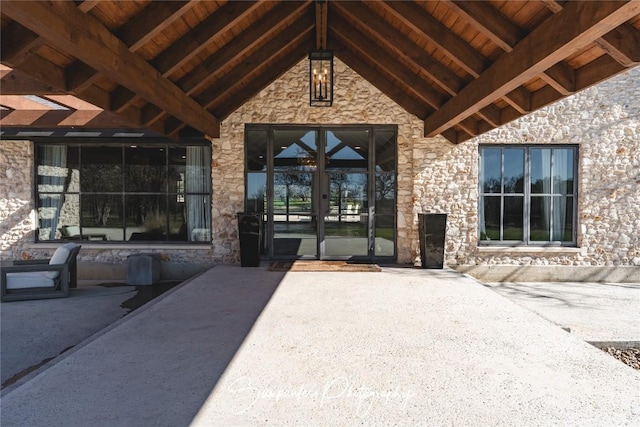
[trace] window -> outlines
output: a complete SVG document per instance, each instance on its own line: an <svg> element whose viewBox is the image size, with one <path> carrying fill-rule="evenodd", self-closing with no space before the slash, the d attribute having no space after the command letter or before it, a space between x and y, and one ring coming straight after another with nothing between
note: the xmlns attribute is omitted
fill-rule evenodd
<svg viewBox="0 0 640 427"><path fill-rule="evenodd" d="M138 145L124 144L49 144L39 143L36 147L38 229L36 237L37 241L74 240L160 242L211 242L211 194L210 147L161 144Z"/></svg>
<svg viewBox="0 0 640 427"><path fill-rule="evenodd" d="M577 147L543 146L480 146L479 209L479 232L480 244L498 243L503 244L550 245L575 245L577 187L576 183L577 167Z"/></svg>

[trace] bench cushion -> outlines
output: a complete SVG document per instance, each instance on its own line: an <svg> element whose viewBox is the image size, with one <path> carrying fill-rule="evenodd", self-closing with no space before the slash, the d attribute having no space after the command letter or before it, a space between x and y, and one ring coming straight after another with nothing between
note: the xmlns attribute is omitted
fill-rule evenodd
<svg viewBox="0 0 640 427"><path fill-rule="evenodd" d="M57 248L49 262L50 265L63 264L67 263L69 259L71 252L75 249L77 245L73 243L67 243ZM54 280L58 278L60 272L54 271L46 272L47 278Z"/></svg>
<svg viewBox="0 0 640 427"><path fill-rule="evenodd" d="M46 275L53 272L25 272L7 273L7 288L12 290L17 289L54 287L56 285L55 278L50 278Z"/></svg>

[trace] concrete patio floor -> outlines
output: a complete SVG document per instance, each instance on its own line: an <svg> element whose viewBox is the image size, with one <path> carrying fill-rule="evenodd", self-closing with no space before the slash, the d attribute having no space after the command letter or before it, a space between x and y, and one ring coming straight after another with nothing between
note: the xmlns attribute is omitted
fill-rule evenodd
<svg viewBox="0 0 640 427"><path fill-rule="evenodd" d="M640 425L640 373L625 365L554 324L467 277L452 271L386 267L379 273L283 273L267 271L266 267L248 268L221 265L167 292L3 391L2 426L90 425L94 426L281 425L390 425Z"/></svg>

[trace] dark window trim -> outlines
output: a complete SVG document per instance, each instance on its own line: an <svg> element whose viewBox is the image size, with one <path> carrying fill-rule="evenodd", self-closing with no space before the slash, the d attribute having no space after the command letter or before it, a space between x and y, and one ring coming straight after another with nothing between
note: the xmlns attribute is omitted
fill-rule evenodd
<svg viewBox="0 0 640 427"><path fill-rule="evenodd" d="M478 205L477 214L480 219L479 211L481 204L481 199L485 196L501 197L501 205L504 197L515 196L524 196L523 219L523 229L524 237L523 241L505 240L481 240L481 224L478 220L477 234L478 246L485 247L497 246L508 247L577 247L579 191L579 178L580 145L576 144L478 144ZM530 180L530 150L539 148L555 148L572 149L574 153L573 176L574 176L573 193L564 197L573 197L573 210L572 214L573 226L572 241L530 241L530 207L531 203ZM523 193L505 193L502 185L499 193L483 193L483 184L480 177L482 165L481 150L490 148L505 149L524 149L525 153L524 165L525 171ZM543 196L549 196L553 197L556 193L536 193L534 197ZM503 159L501 159L501 177L504 172L504 166ZM500 222L501 231L503 226L503 221Z"/></svg>

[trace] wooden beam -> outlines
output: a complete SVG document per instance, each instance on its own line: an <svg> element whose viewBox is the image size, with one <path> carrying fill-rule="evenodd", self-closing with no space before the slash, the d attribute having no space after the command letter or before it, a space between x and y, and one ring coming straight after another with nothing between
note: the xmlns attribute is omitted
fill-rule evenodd
<svg viewBox="0 0 640 427"><path fill-rule="evenodd" d="M576 89L581 90L591 86L626 70L626 68L609 56L604 55L588 64L582 67L576 71Z"/></svg>
<svg viewBox="0 0 640 427"><path fill-rule="evenodd" d="M615 28L610 32L595 40L595 43L609 55L626 68L640 64L640 32L628 23L623 23L617 28ZM546 7L554 13L560 12L565 7L556 0L542 0Z"/></svg>
<svg viewBox="0 0 640 427"><path fill-rule="evenodd" d="M614 29L597 40L595 43L614 59L625 67L632 67L640 64L640 31L627 23L625 23Z"/></svg>
<svg viewBox="0 0 640 427"><path fill-rule="evenodd" d="M3 13L35 32L55 45L86 63L98 71L108 75L119 83L161 107L196 129L213 137L218 137L220 129L218 120L185 94L174 84L162 76L147 62L139 56L129 51L127 47L96 19L79 11L71 2L34 2L4 1L2 9Z"/></svg>
<svg viewBox="0 0 640 427"><path fill-rule="evenodd" d="M0 56L2 63L15 67L21 63L41 47L45 44L45 40L37 34L22 26L16 22L11 22L7 27L2 29L2 37L0 41L1 45L0 50Z"/></svg>
<svg viewBox="0 0 640 427"><path fill-rule="evenodd" d="M194 3L193 1L176 1L166 2L153 2L115 31L114 34L118 37L134 52L156 35L165 29L192 7ZM66 69L68 90L75 94L87 89L101 77L99 73L80 61L74 61L74 63Z"/></svg>
<svg viewBox="0 0 640 427"><path fill-rule="evenodd" d="M575 91L575 72L573 68L564 61L560 61L545 71L540 77L556 90L565 96L573 94Z"/></svg>
<svg viewBox="0 0 640 427"><path fill-rule="evenodd" d="M239 2L229 2L216 11L152 60L152 65L165 77L169 76L188 61L196 56L224 33L236 26L250 14L254 12L261 4L256 1L241 1Z"/></svg>
<svg viewBox="0 0 640 427"><path fill-rule="evenodd" d="M465 41L436 19L420 6L412 2L393 1L381 3L385 6L387 11L413 30L426 37L457 64L474 77L478 77L483 70L489 65L489 61Z"/></svg>
<svg viewBox="0 0 640 427"><path fill-rule="evenodd" d="M477 114L482 118L489 123L494 127L498 127L502 124L501 119L501 110L493 104L489 104L489 105L480 110Z"/></svg>
<svg viewBox="0 0 640 427"><path fill-rule="evenodd" d="M0 90L3 95L33 95L56 94L61 94L66 92L49 84L47 84L35 79L26 73L13 69L3 69L1 73L0 84Z"/></svg>
<svg viewBox="0 0 640 427"><path fill-rule="evenodd" d="M207 89L198 95L197 100L208 108L214 105L219 104L221 99L225 99L233 92L233 88L244 84L250 81L263 70L267 69L266 64L271 62L276 57L280 55L292 46L299 46L300 43L307 41L313 32L315 23L314 18L310 15L305 15L306 19L301 19L280 34L269 41L253 54L237 65L231 70ZM280 66L276 68L280 71Z"/></svg>
<svg viewBox="0 0 640 427"><path fill-rule="evenodd" d="M350 46L352 51L355 50L359 51L366 60L372 63L377 63L377 68L397 81L407 92L411 92L418 98L435 109L441 106L448 99L413 71L405 67L398 61L379 61L381 51L381 47L377 46L372 40L362 35L360 31L349 25L349 22L338 16L333 16L332 21L331 34L340 38L345 45Z"/></svg>
<svg viewBox="0 0 640 427"><path fill-rule="evenodd" d="M189 95L196 93L206 86L223 72L226 64L232 63L257 45L281 32L298 19L302 19L303 13L310 16L308 9L309 1L303 2L284 2L274 7L266 17L257 22L207 59L178 81L178 85Z"/></svg>
<svg viewBox="0 0 640 427"><path fill-rule="evenodd" d="M114 32L132 51L136 51L152 39L156 35L162 32L193 7L198 2L192 1L160 1L158 2L152 2L147 6L137 15L132 18L116 30Z"/></svg>
<svg viewBox="0 0 640 427"><path fill-rule="evenodd" d="M328 1L324 0L316 0L315 4L316 30L316 49L321 50L326 49L327 43L327 33L328 11Z"/></svg>
<svg viewBox="0 0 640 427"><path fill-rule="evenodd" d="M361 58L356 52L351 50L339 40L332 40L332 45L336 51L336 55L348 66L406 111L421 119L427 116L432 110L427 106L421 103L409 96L392 82L387 79L374 68L373 68L369 62Z"/></svg>
<svg viewBox="0 0 640 427"><path fill-rule="evenodd" d="M524 114L528 113L532 111L531 106L531 93L525 87L521 86L512 91L505 95L504 100L521 113Z"/></svg>
<svg viewBox="0 0 640 427"><path fill-rule="evenodd" d="M535 29L516 46L512 52L503 54L478 78L465 87L459 94L425 120L425 136L432 136L438 134L482 109L496 99L505 95L578 50L622 23L640 13L640 2L608 2L590 1L588 2L571 2L560 12L552 16Z"/></svg>
<svg viewBox="0 0 640 427"><path fill-rule="evenodd" d="M506 52L511 52L516 44L524 37L525 33L522 29L503 16L497 9L493 8L490 4L478 1L462 1L446 0L448 6L495 43ZM573 93L573 84L568 82L569 78L566 74L569 70L574 71L562 61L541 74L541 78L555 89L566 95Z"/></svg>
<svg viewBox="0 0 640 427"><path fill-rule="evenodd" d="M463 1L445 0L446 5L462 18L463 20L468 22L475 28L506 52L510 52L513 48L525 35L524 31L501 14L499 10L493 8L490 4L478 1Z"/></svg>
<svg viewBox="0 0 640 427"><path fill-rule="evenodd" d="M445 66L425 53L423 49L414 43L400 31L395 28L377 14L360 2L334 2L333 7L345 20L366 23L360 30L368 36L395 53L406 62L419 68L442 89L450 95L455 95L467 82L453 73Z"/></svg>

